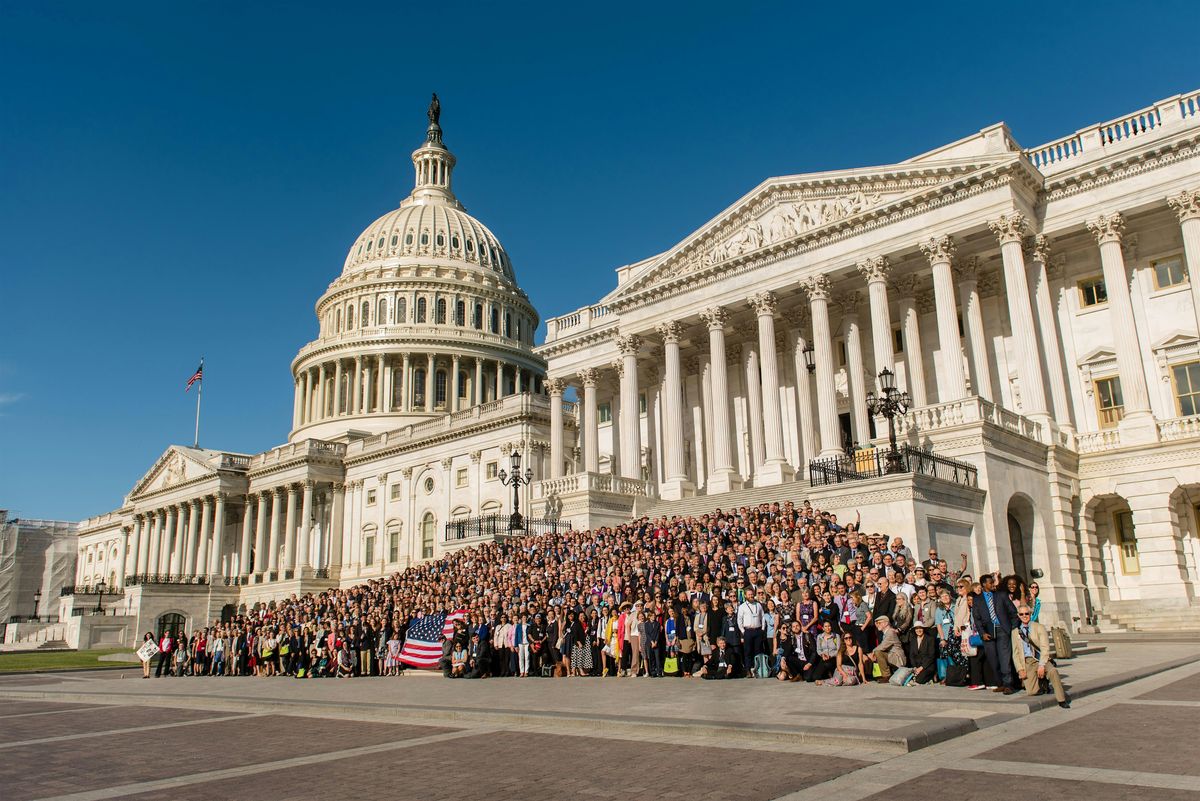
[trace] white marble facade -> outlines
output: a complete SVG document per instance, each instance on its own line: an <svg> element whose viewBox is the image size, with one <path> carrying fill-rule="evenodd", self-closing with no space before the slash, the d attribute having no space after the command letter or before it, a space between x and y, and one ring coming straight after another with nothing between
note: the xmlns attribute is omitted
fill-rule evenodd
<svg viewBox="0 0 1200 801"><path fill-rule="evenodd" d="M449 186L454 163L435 117L414 159L417 186L399 208L378 219L354 242L341 274L317 302L319 334L293 361L295 408L289 443L257 456L172 446L115 512L83 522L80 547L115 552L126 604L144 617L215 615L224 607L385 574L470 541L444 538L446 521L509 512L512 497L495 477L515 448L536 476L523 504L587 527L638 513L736 503L760 489L779 498L815 500L950 553L967 550L977 565L1040 572L1044 597L1057 617L1082 625L1123 604L1190 604L1200 588L1200 337L1200 94L1193 91L1035 148L1022 148L1003 123L898 164L768 179L672 249L617 270L617 286L603 298L548 321L545 342L534 347L538 318L496 237L466 213ZM914 403L898 426L901 440L973 466L972 486L921 476L892 476L828 488L807 485L809 461L886 443L886 424L869 416L864 398L886 366ZM153 577L206 577L202 590Z"/></svg>

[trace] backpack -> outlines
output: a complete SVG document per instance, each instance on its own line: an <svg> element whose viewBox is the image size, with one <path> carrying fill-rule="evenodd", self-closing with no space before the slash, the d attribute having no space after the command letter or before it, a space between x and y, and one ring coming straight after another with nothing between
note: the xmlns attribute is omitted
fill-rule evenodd
<svg viewBox="0 0 1200 801"><path fill-rule="evenodd" d="M761 679L765 679L770 677L770 666L767 655L760 654L755 657L754 666L755 677Z"/></svg>

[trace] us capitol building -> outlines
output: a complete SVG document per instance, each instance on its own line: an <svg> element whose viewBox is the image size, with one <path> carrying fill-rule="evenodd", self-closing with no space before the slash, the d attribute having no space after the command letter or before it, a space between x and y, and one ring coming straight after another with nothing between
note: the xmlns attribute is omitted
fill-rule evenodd
<svg viewBox="0 0 1200 801"><path fill-rule="evenodd" d="M81 523L76 585L64 591L59 611L78 647L124 641L166 624L192 627L259 602L379 578L460 547L505 535L513 497L500 472L532 473L519 498L535 529L608 525L644 514L687 514L765 501L804 500L903 538L917 553L968 554L972 572L998 568L1038 578L1046 617L1076 629L1199 621L1200 377L1200 92L1193 91L1029 149L1002 123L897 164L769 178L670 249L617 269L613 291L547 323L544 343L533 341L540 322L498 238L465 210L451 189L455 158L444 144L436 99L424 143L412 154L416 178L412 194L355 238L340 274L316 302L317 334L292 361L294 412L288 442L258 455L172 445L133 487L119 509ZM910 406L892 420L898 448L891 451L888 420L867 396L886 396L892 382ZM103 580L105 616L92 613Z"/></svg>

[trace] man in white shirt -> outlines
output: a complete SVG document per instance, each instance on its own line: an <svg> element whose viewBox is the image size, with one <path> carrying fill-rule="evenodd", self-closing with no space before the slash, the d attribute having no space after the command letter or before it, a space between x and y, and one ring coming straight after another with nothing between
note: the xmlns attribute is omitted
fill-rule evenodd
<svg viewBox="0 0 1200 801"><path fill-rule="evenodd" d="M753 677L754 659L758 654L763 652L764 638L763 627L764 608L757 598L755 587L751 586L746 589L745 598L738 607L737 614L738 627L742 634L744 671L745 677Z"/></svg>

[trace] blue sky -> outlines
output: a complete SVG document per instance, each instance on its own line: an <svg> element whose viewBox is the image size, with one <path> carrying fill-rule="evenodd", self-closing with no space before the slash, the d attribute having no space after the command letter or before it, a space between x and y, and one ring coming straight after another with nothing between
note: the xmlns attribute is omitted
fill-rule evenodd
<svg viewBox="0 0 1200 801"><path fill-rule="evenodd" d="M111 510L167 445L191 442L195 398L182 388L201 355L207 359L202 445L251 453L284 441L291 419L290 359L315 334L314 301L339 272L349 245L369 222L398 204L412 186L411 151L421 143L429 92L441 95L446 142L459 158L454 184L460 200L506 244L522 283L545 319L592 301L613 287L613 268L666 249L767 176L895 162L1005 120L1023 145L1032 146L1200 85L1194 49L1180 32L1196 30L1200 9L1192 3L1110 4L851 4L445 4L410 8L398 3L33 3L2 0L0 14L0 506L22 516L73 519Z"/></svg>

